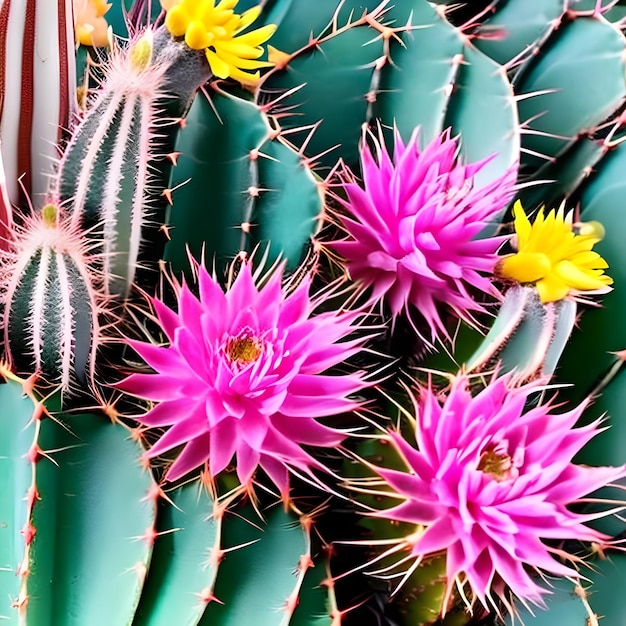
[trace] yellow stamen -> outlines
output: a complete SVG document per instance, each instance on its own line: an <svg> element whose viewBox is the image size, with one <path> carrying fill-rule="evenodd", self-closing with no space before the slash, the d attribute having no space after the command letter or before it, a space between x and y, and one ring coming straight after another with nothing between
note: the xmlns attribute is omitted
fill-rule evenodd
<svg viewBox="0 0 626 626"><path fill-rule="evenodd" d="M504 481L510 477L510 471L512 468L512 458L507 454L498 454L494 449L489 449L482 453L477 469L482 472L490 475L498 482Z"/></svg>
<svg viewBox="0 0 626 626"><path fill-rule="evenodd" d="M149 66L152 60L153 42L152 31L148 29L144 35L138 40L135 43L131 49L129 55L130 62L132 66L139 70L141 70Z"/></svg>
<svg viewBox="0 0 626 626"><path fill-rule="evenodd" d="M41 214L42 220L44 224L47 228L54 228L57 226L58 210L55 205L50 203L44 206L41 210Z"/></svg>
<svg viewBox="0 0 626 626"><path fill-rule="evenodd" d="M251 337L236 337L229 340L226 350L228 356L231 362L240 365L247 365L257 360L262 351L262 346L258 339Z"/></svg>

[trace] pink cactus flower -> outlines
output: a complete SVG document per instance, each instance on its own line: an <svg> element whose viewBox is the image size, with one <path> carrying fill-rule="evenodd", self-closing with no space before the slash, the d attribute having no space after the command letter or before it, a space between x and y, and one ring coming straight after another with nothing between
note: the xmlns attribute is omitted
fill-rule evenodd
<svg viewBox="0 0 626 626"><path fill-rule="evenodd" d="M437 137L422 151L418 145L418 128L405 145L396 131L393 163L382 138L368 137L361 147L362 188L347 169L342 176L342 184L347 199L338 198L346 211L337 216L347 235L346 239L329 243L329 247L344 259L351 277L366 289L370 288L373 301L386 300L394 319L404 311L414 324L413 314L428 324L432 341L440 335L449 336L441 315L441 304L471 324L473 312L483 311L483 307L474 297L480 291L493 297L499 294L490 280L497 260L496 252L505 238L478 236L489 223L496 221L514 194L516 168L510 168L504 175L483 186L476 185L474 177L491 159L465 165L459 163L457 142L447 131ZM369 146L369 142L375 147L376 159Z"/></svg>
<svg viewBox="0 0 626 626"><path fill-rule="evenodd" d="M300 446L336 447L346 436L345 432L320 423L317 419L356 409L361 403L350 397L368 385L362 372L333 375L324 372L359 352L367 337L346 339L358 324L363 312L328 312L310 315L322 299L309 296L310 280L306 279L289 294L281 288L282 270L276 270L262 288L256 287L250 265L245 264L226 293L204 267L198 267L199 299L184 284L178 291L178 314L155 298L152 303L170 345L162 346L134 341L128 342L157 373L151 374L135 373L120 383L120 388L136 396L156 403L139 421L149 427L171 426L149 451L147 457L152 458L183 444L184 448L167 473L166 479L173 481L206 463L212 477L227 467L235 454L238 478L248 488L259 465L286 498L288 491L288 467L312 477L312 468L325 468Z"/></svg>
<svg viewBox="0 0 626 626"><path fill-rule="evenodd" d="M584 522L610 513L606 511L592 515L575 514L569 507L582 497L626 475L626 467L589 467L572 464L572 457L600 431L598 421L583 427L573 428L585 408L586 402L566 413L554 413L549 403L524 410L530 394L537 394L540 384L535 382L514 388L508 375L493 379L482 391L472 397L469 378L461 376L454 380L444 399L430 387L421 389L416 404L416 435L417 449L396 432L389 433L389 441L406 464L407 472L372 466L385 482L404 502L373 516L416 524L417 533L401 540L390 552L408 549L415 567L424 557L446 551L448 598L456 581L468 585L485 607L494 603L492 591L505 599L505 584L516 597L543 606L542 594L549 593L532 574L546 572L550 575L580 577L575 568L552 557L574 561L575 557L546 543L542 540L575 540L607 543L608 537L586 526Z"/></svg>

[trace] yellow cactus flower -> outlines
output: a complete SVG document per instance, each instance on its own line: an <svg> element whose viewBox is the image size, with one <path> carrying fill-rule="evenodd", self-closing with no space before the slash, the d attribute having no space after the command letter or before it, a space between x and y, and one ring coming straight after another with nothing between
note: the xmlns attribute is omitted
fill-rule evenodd
<svg viewBox="0 0 626 626"><path fill-rule="evenodd" d="M167 12L165 24L172 36L184 38L186 45L195 50L205 50L208 62L214 75L220 78L232 78L243 83L254 83L259 77L258 69L270 66L274 63L257 60L263 55L264 51L261 45L269 39L276 29L276 25L268 25L242 34L258 17L261 11L260 5L238 14L233 11L239 0L220 0L216 5L214 0L161 0L161 4Z"/></svg>
<svg viewBox="0 0 626 626"><path fill-rule="evenodd" d="M77 42L87 46L102 47L108 45L108 24L104 16L112 6L104 0L73 0L74 18L76 38Z"/></svg>
<svg viewBox="0 0 626 626"><path fill-rule="evenodd" d="M565 217L563 210L551 211L545 217L543 208L540 210L534 222L530 223L519 200L513 210L515 220L514 224L517 238L517 253L506 256L497 264L496 273L503 278L522 283L534 283L543 303L558 301L571 294L576 295L585 292L605 293L611 290L612 279L603 273L609 264L596 252L592 251L593 246L603 238L604 230L599 222L591 222L584 224L575 232L571 222L571 214Z"/></svg>

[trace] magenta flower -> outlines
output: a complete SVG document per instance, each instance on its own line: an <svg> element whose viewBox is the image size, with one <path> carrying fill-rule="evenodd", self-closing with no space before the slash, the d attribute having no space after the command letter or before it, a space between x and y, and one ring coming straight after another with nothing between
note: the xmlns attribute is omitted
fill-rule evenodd
<svg viewBox="0 0 626 626"><path fill-rule="evenodd" d="M406 464L408 472L372 467L404 502L374 516L420 525L415 535L405 538L391 552L409 548L416 564L425 556L446 551L448 590L450 594L456 579L469 585L474 594L487 607L491 589L503 597L505 584L519 598L543 605L542 594L547 593L530 574L542 570L553 575L579 577L575 569L553 558L552 553L569 559L569 554L546 545L543 540L576 540L606 543L608 537L584 525L585 521L608 513L584 516L570 511L568 506L597 489L626 475L626 467L589 467L572 464L572 457L599 432L599 420L587 426L573 429L586 404L562 414L552 413L550 405L539 405L524 412L529 395L537 392L538 382L512 388L509 375L494 379L474 397L470 394L468 378L462 376L454 380L444 400L430 387L421 389L416 406L416 449L395 432L389 434L389 440Z"/></svg>
<svg viewBox="0 0 626 626"><path fill-rule="evenodd" d="M362 372L331 376L323 372L357 354L367 337L343 341L354 329L362 312L328 312L310 316L320 301L309 297L310 280L306 279L288 295L281 288L282 271L275 271L262 289L255 286L250 266L245 263L226 294L204 267L198 267L199 299L184 285L178 291L178 314L155 298L152 302L163 330L170 342L168 347L133 341L128 342L157 373L151 374L134 373L119 384L120 389L157 404L138 421L150 427L171 426L148 452L146 457L153 458L182 444L184 448L167 473L166 478L172 481L207 462L212 477L222 471L236 454L237 474L243 485L250 486L256 468L260 466L286 497L288 490L288 467L311 475L311 468L324 469L302 446L336 447L347 433L316 422L316 418L334 415L357 408L360 402L349 397L368 385Z"/></svg>
<svg viewBox="0 0 626 626"><path fill-rule="evenodd" d="M386 300L394 319L404 311L412 321L411 304L427 323L433 340L441 333L448 336L437 304L444 305L462 319L472 323L472 312L482 311L483 307L475 300L476 291L498 296L490 278L497 260L496 251L505 238L499 237L477 238L485 226L497 219L514 194L516 168L512 168L503 176L484 186L475 185L474 177L490 159L467 165L459 164L457 143L447 131L437 137L422 151L418 146L417 128L406 146L396 131L393 164L381 138L370 137L377 154L376 160L365 141L360 149L364 188L357 184L349 171L344 172L342 185L348 200L338 199L348 212L338 216L348 238L329 243L329 247L343 257L351 277L365 288L370 288L373 301Z"/></svg>

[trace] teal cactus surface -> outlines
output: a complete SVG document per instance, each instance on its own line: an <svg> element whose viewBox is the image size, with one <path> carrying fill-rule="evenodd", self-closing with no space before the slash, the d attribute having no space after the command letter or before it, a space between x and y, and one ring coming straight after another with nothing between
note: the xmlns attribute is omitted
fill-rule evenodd
<svg viewBox="0 0 626 626"><path fill-rule="evenodd" d="M312 238L321 228L324 189L304 157L272 131L270 122L259 107L252 102L216 91L210 100L198 97L186 118L185 128L181 130L175 149L180 155L172 174L172 204L169 210L169 238L164 257L178 273L189 268L187 252L215 263L218 272L223 273L229 262L238 255L266 257L269 265L280 257L285 258L291 271L298 267L312 246Z"/></svg>
<svg viewBox="0 0 626 626"><path fill-rule="evenodd" d="M496 0L471 3L416 0L158 0L7 0L0 6L0 409L0 623L10 626L441 626L562 623L619 626L622 615L625 453L624 212L626 47L624 3L595 0Z"/></svg>

